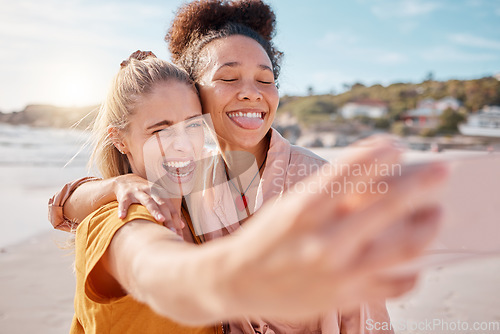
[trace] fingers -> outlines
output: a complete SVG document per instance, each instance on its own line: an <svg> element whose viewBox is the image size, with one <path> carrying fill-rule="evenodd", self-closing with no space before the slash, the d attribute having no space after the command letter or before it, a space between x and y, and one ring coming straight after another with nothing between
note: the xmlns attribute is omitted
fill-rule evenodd
<svg viewBox="0 0 500 334"><path fill-rule="evenodd" d="M409 217L412 214L413 208L418 208L422 206L422 201L431 187L436 186L445 179L448 170L441 164L429 164L416 169L404 176L398 177L394 177L392 181L388 183L388 192L385 194L374 194L369 197L365 197L365 201L370 205L365 208L360 208L355 214L354 212L342 222L341 226L338 224L331 224L336 233L341 233L345 238L347 248L355 248L361 243L368 242L389 226Z"/></svg>
<svg viewBox="0 0 500 334"><path fill-rule="evenodd" d="M373 242L360 254L358 260L353 265L359 268L363 273L373 273L385 271L397 265L405 263L421 254L425 248L436 235L439 228L439 222L441 215L441 209L437 206L422 208L411 215L407 220L392 226Z"/></svg>
<svg viewBox="0 0 500 334"><path fill-rule="evenodd" d="M376 185L368 190L352 196L347 201L349 209L362 210L372 205L378 201L387 200L391 197L395 199L401 200L400 196L410 195L412 199L423 198L428 198L426 195L430 187L436 187L444 182L448 173L448 166L444 163L429 163L421 165L407 166L398 164L391 174L385 177L370 179L372 183L375 181ZM408 204L418 204L418 202Z"/></svg>
<svg viewBox="0 0 500 334"><path fill-rule="evenodd" d="M300 195L301 210L307 212L309 216L307 220L320 224L333 219L338 219L342 217L342 212L347 213L349 210L346 199L358 194L361 186L379 182L379 180L387 176L380 173L381 168L398 163L402 151L394 146L393 141L382 138L375 141L373 147L353 150L349 151L341 160L336 163L331 165L327 165L320 169L319 174L300 182L290 191ZM336 212L337 216L332 217L332 210ZM303 194L298 194L300 189L298 186L304 187L300 192Z"/></svg>
<svg viewBox="0 0 500 334"><path fill-rule="evenodd" d="M352 293L357 295L357 297L353 296L353 299L360 300L377 300L398 297L408 292L414 288L418 280L418 275L408 275L410 276L394 277L367 277L366 279L367 283L359 286L361 287Z"/></svg>
<svg viewBox="0 0 500 334"><path fill-rule="evenodd" d="M125 219L128 213L128 209L132 203L133 203L131 198L128 196L122 196L121 198L117 198L118 204L119 202L118 209L118 215L120 219Z"/></svg>
<svg viewBox="0 0 500 334"><path fill-rule="evenodd" d="M165 218L161 215L158 206L154 200L147 194L137 189L135 193L130 193L120 196L117 200L119 204L118 208L118 212L119 218L123 219L127 216L128 210L131 205L135 203L141 204L146 207L149 212L154 216L157 221L163 222Z"/></svg>
<svg viewBox="0 0 500 334"><path fill-rule="evenodd" d="M152 196L148 193L142 192L136 193L136 197L140 204L141 204L146 207L146 208L155 218L158 222L164 222L167 218L162 213L158 204Z"/></svg>
<svg viewBox="0 0 500 334"><path fill-rule="evenodd" d="M113 189L116 195L116 198L119 204L118 209L118 214L119 218L124 219L127 215L128 209L132 203L140 203L144 205L139 198L145 199L144 193L149 191L150 185L148 181L134 174L126 174L124 175L118 176L115 180ZM148 209L153 215L156 212L152 212Z"/></svg>
<svg viewBox="0 0 500 334"><path fill-rule="evenodd" d="M143 205L155 218L159 222L165 221L165 218L161 211L157 202L152 198L150 194L138 189L134 189L136 190L132 193L127 193L123 195L118 196L117 200L119 204L118 210L119 218L124 219L127 215L128 209L132 203L137 203Z"/></svg>
<svg viewBox="0 0 500 334"><path fill-rule="evenodd" d="M385 306L385 300L389 298L396 298L414 289L418 279L418 275L414 274L399 276L367 275L357 281L350 280L351 284L345 285L348 287L342 291L343 311L353 311L357 313L360 308L360 304L371 303L381 303ZM367 309L362 306L361 311L365 312L364 317L369 316L370 308ZM338 292L334 288L332 292L337 298ZM338 307L338 305L333 305L333 307Z"/></svg>
<svg viewBox="0 0 500 334"><path fill-rule="evenodd" d="M118 214L119 218L124 219L127 215L128 209L132 203L138 203L143 205L156 220L179 235L182 235L182 231L184 224L180 218L180 216L171 200L161 198L162 190L146 180L136 175L123 175L116 179L115 191L118 203Z"/></svg>
<svg viewBox="0 0 500 334"><path fill-rule="evenodd" d="M169 228L176 231L179 235L185 226L185 225L182 221L179 213L170 199L157 199L157 203L159 204L159 209L165 218L164 225Z"/></svg>

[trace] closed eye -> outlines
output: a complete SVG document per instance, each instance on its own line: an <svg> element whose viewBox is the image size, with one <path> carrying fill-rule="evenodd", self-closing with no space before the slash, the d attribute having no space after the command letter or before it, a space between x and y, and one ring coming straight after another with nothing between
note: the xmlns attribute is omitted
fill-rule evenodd
<svg viewBox="0 0 500 334"><path fill-rule="evenodd" d="M221 81L226 82L233 82L237 80L238 79L220 79Z"/></svg>
<svg viewBox="0 0 500 334"><path fill-rule="evenodd" d="M153 133L150 134L154 135L163 131L167 132L165 131L171 128L169 127L162 127L160 128L159 128L151 132Z"/></svg>

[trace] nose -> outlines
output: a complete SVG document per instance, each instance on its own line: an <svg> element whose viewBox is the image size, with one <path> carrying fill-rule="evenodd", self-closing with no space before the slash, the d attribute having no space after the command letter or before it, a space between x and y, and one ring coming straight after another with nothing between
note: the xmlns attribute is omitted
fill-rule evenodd
<svg viewBox="0 0 500 334"><path fill-rule="evenodd" d="M186 131L182 128L183 129L177 129L176 134L175 132L175 137L172 143L172 148L177 151L184 152L190 152L192 149L192 145L189 137Z"/></svg>
<svg viewBox="0 0 500 334"><path fill-rule="evenodd" d="M240 91L238 94L238 99L243 100L256 101L260 101L263 97L261 92L259 88L254 81L252 81L248 80L243 82L241 86Z"/></svg>

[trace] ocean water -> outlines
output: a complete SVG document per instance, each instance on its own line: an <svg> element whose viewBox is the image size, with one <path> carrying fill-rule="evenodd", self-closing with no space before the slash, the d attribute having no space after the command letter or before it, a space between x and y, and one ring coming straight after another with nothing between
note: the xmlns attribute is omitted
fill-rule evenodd
<svg viewBox="0 0 500 334"><path fill-rule="evenodd" d="M68 181L88 175L86 166L89 156L89 148L81 148L88 138L88 133L79 130L67 129L33 128L26 126L14 126L0 123L0 211L2 215L0 219L0 247L20 242L38 233L52 229L47 218L47 203L52 194Z"/></svg>
<svg viewBox="0 0 500 334"><path fill-rule="evenodd" d="M4 124L0 124L0 167L9 166L53 166L62 167L77 153L88 138L88 133L79 130L69 129L34 128L27 126L15 126ZM88 159L88 149L84 149L82 154L77 155L71 163L72 167L85 165Z"/></svg>

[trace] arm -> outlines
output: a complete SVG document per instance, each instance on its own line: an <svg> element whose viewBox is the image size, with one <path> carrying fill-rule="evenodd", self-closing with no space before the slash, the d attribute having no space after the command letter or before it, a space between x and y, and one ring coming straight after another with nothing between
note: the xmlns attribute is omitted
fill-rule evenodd
<svg viewBox="0 0 500 334"><path fill-rule="evenodd" d="M230 299L221 298L222 294L218 293L220 286L227 284L224 277L219 274L220 265L227 256L228 249L234 247L225 240L198 246L184 242L174 233L152 222L143 220L135 220L125 225L117 231L101 261L109 275L128 293L138 300L147 304L155 311L176 321L190 325L212 324L226 317L231 303ZM116 287L110 290L108 285L102 285L107 287L108 291L120 291Z"/></svg>
<svg viewBox="0 0 500 334"><path fill-rule="evenodd" d="M78 224L88 215L102 206L116 199L116 195L114 192L114 186L115 178L110 179L98 180L93 180L89 182L86 182L78 186L66 200L63 206L64 216Z"/></svg>
<svg viewBox="0 0 500 334"><path fill-rule="evenodd" d="M329 183L343 181L344 176L315 177L307 181L313 184L306 193L288 194L274 206L266 205L245 224L245 228L229 237L218 239L199 246L174 241L172 233L150 223L132 222L121 228L115 235L103 262L111 276L131 295L153 308L156 312L179 322L192 325L211 324L223 319L228 320L249 316L292 318L310 317L333 308L352 308L364 301L373 301L398 295L412 288L417 276L396 277L389 275L387 270L420 254L437 231L439 215L437 208L420 203L416 200L442 181L446 172L442 166L428 165L391 180L377 175L345 176L351 182L365 182L382 179L388 182L389 190L387 194L353 193L346 192L332 197L326 190ZM381 143L374 150L348 159L350 164L382 164L396 162L399 155L391 144ZM412 203L416 211L409 213L407 203Z"/></svg>
<svg viewBox="0 0 500 334"><path fill-rule="evenodd" d="M53 197L49 199L48 206L48 218L54 228L65 231L73 231L81 220L76 218L73 214L67 215L64 209L64 207L75 190L77 190L80 186L92 181L97 182L98 178L92 177L85 177L68 183L63 186L61 190L56 193ZM87 212L89 213L94 210Z"/></svg>
<svg viewBox="0 0 500 334"><path fill-rule="evenodd" d="M127 215L128 207L133 203L139 203L145 206L158 222L163 222L167 227L172 228L178 232L183 228L183 224L176 210L169 200L158 199L151 195L151 186L149 182L134 174L129 174L103 180L93 177L89 177L76 180L67 184L49 200L49 220L55 228L66 231L74 230L79 223L88 215L102 206L117 199L119 203L119 208L118 212L119 218L123 218Z"/></svg>

